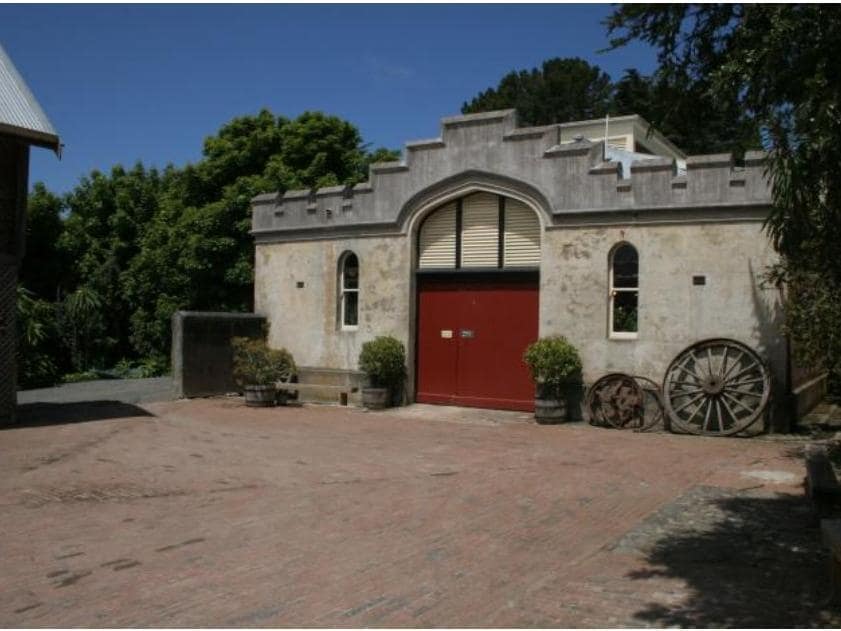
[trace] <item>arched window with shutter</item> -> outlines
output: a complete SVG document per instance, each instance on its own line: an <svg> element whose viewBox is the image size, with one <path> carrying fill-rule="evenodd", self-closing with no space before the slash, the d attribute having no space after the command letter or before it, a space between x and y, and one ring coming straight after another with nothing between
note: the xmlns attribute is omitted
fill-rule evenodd
<svg viewBox="0 0 841 631"><path fill-rule="evenodd" d="M423 222L419 230L417 266L419 270L471 269L476 270L534 269L539 267L541 255L541 227L539 218L533 209L521 201L491 193L478 192L450 202L433 211Z"/></svg>

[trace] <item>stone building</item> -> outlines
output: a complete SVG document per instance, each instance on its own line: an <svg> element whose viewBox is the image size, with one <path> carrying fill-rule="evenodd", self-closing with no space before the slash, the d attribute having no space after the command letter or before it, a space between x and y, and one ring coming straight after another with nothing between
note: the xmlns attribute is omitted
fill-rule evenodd
<svg viewBox="0 0 841 631"><path fill-rule="evenodd" d="M13 421L16 402L16 340L15 313L18 270L24 251L24 241L28 184L29 154L31 146L45 147L59 153L61 146L58 135L3 48L0 45L0 423Z"/></svg>
<svg viewBox="0 0 841 631"><path fill-rule="evenodd" d="M762 228L771 203L761 152L749 152L739 167L730 154L686 156L636 115L611 119L605 135L605 120L526 128L518 127L514 110L443 118L440 138L407 143L402 161L371 166L369 181L353 186L260 195L253 200L253 235L256 242L255 311L269 319L271 346L289 348L308 379L355 379L360 345L378 335L393 335L404 342L408 352L409 400L531 410L534 390L521 359L525 345L539 336L563 334L579 349L587 382L613 370L661 380L669 361L688 344L710 337L732 337L756 349L770 365L778 391L787 381L786 343L776 328L782 313L777 290L763 286L761 274L777 258Z"/></svg>

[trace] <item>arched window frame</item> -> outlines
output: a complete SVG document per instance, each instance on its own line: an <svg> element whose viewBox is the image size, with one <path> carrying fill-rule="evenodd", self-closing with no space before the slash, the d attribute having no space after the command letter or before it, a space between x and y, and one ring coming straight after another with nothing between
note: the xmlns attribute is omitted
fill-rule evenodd
<svg viewBox="0 0 841 631"><path fill-rule="evenodd" d="M612 339L618 339L633 340L638 338L639 328L639 252L633 244L623 241L613 247L608 258L609 276L608 299L608 336ZM616 254L624 248L631 248L636 258L636 284L616 286L615 278ZM619 298L624 294L629 294L636 297L634 308L635 318L635 330L616 330L615 314L617 298Z"/></svg>
<svg viewBox="0 0 841 631"><path fill-rule="evenodd" d="M346 251L340 256L338 270L338 321L340 330L353 331L358 329L360 281L360 267L358 255L351 251ZM348 265L355 261L356 276L354 280L348 270L352 268Z"/></svg>

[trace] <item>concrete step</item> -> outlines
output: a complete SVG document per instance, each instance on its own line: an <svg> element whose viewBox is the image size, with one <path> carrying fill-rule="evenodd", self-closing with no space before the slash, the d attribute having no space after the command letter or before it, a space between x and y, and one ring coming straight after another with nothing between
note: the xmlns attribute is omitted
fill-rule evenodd
<svg viewBox="0 0 841 631"><path fill-rule="evenodd" d="M276 386L278 390L286 391L293 395L297 394L297 399L302 402L335 403L342 405L359 405L361 401L361 395L358 388L354 386L304 383L292 383L278 382Z"/></svg>

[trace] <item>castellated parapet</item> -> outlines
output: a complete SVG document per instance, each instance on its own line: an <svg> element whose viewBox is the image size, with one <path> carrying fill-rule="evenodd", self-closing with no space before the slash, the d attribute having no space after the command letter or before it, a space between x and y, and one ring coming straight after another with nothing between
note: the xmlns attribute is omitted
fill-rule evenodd
<svg viewBox="0 0 841 631"><path fill-rule="evenodd" d="M539 210L546 228L570 225L603 225L764 219L771 205L771 190L765 173L765 152L748 151L742 167L735 167L732 154L689 156L684 173L678 174L673 158L655 158L632 162L629 173L623 173L621 163L604 160L603 144L584 140L560 144L561 125L517 128L515 109L492 112L443 118L440 138L406 143L402 161L371 165L368 181L351 187L341 186L258 195L252 201L253 217L252 232L258 243L316 238L407 233L416 212L455 195L477 190L495 191L527 201Z"/></svg>

